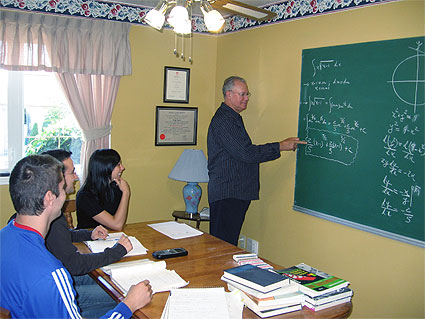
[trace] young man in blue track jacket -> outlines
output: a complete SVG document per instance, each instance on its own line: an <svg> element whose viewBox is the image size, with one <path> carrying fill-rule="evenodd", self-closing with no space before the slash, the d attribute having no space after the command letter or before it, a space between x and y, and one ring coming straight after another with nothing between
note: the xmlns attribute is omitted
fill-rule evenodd
<svg viewBox="0 0 425 319"><path fill-rule="evenodd" d="M61 262L46 249L44 239L49 230L51 222L60 216L62 206L66 197L65 191L66 185L62 171L63 164L49 155L31 155L19 161L11 172L9 183L9 189L13 204L18 216L0 231L0 251L1 255L0 266L0 306L9 310L13 318L81 318L80 312L75 300L75 291L72 285L72 278ZM107 312L102 318L130 318L133 312L149 303L152 297L152 291L148 281L143 281L131 288L125 299L114 308Z"/></svg>

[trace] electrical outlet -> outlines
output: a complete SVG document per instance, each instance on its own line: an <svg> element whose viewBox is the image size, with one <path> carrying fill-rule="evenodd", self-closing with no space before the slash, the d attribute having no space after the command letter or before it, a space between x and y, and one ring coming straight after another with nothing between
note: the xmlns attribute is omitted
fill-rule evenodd
<svg viewBox="0 0 425 319"><path fill-rule="evenodd" d="M246 241L246 250L252 253L254 253L258 255L258 252L259 242L253 239L249 238L247 238Z"/></svg>
<svg viewBox="0 0 425 319"><path fill-rule="evenodd" d="M246 245L246 236L244 235L240 235L238 242L238 246L243 249L245 249Z"/></svg>
<svg viewBox="0 0 425 319"><path fill-rule="evenodd" d="M255 240L252 239L251 246L251 250L252 248L251 252L256 254L258 255L259 246L259 242Z"/></svg>

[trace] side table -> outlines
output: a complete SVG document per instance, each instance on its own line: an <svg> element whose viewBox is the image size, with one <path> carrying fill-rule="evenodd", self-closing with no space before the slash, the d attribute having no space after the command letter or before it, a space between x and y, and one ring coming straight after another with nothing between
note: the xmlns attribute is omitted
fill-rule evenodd
<svg viewBox="0 0 425 319"><path fill-rule="evenodd" d="M201 221L202 222L208 222L210 221L209 217L201 217L199 213L195 214L191 214L186 212L187 211L175 211L177 210L173 211L172 215L175 219L175 221L178 221L178 219L190 220L191 221L196 221L196 228L199 229Z"/></svg>

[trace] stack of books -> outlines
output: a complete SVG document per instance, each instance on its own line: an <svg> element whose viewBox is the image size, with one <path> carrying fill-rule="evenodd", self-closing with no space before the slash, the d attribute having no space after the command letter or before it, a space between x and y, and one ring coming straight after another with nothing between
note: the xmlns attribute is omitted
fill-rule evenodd
<svg viewBox="0 0 425 319"><path fill-rule="evenodd" d="M236 291L240 294L241 298L245 305L260 317L265 318L290 312L300 310L304 299L304 295L298 291L298 286L291 283L288 277L280 275L273 271L260 268L249 264L225 270L221 279L226 282L230 291Z"/></svg>
<svg viewBox="0 0 425 319"><path fill-rule="evenodd" d="M298 265L276 271L285 277L289 277L294 284L298 286L299 291L304 294L304 300L303 305L314 311L317 311L351 301L351 299L353 292L349 287L348 289L349 282L345 280L328 274L303 263L298 264Z"/></svg>

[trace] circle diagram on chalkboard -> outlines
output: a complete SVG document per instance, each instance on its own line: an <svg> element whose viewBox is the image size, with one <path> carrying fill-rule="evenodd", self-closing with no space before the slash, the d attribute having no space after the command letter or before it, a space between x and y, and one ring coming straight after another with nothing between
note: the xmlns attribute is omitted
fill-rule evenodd
<svg viewBox="0 0 425 319"><path fill-rule="evenodd" d="M400 62L394 70L391 81L394 92L400 100L409 105L412 105L415 114L417 106L424 106L425 104L424 94L425 90L425 58L424 51L420 50L423 43L418 40L416 48L409 48L416 52L416 54L407 58Z"/></svg>

